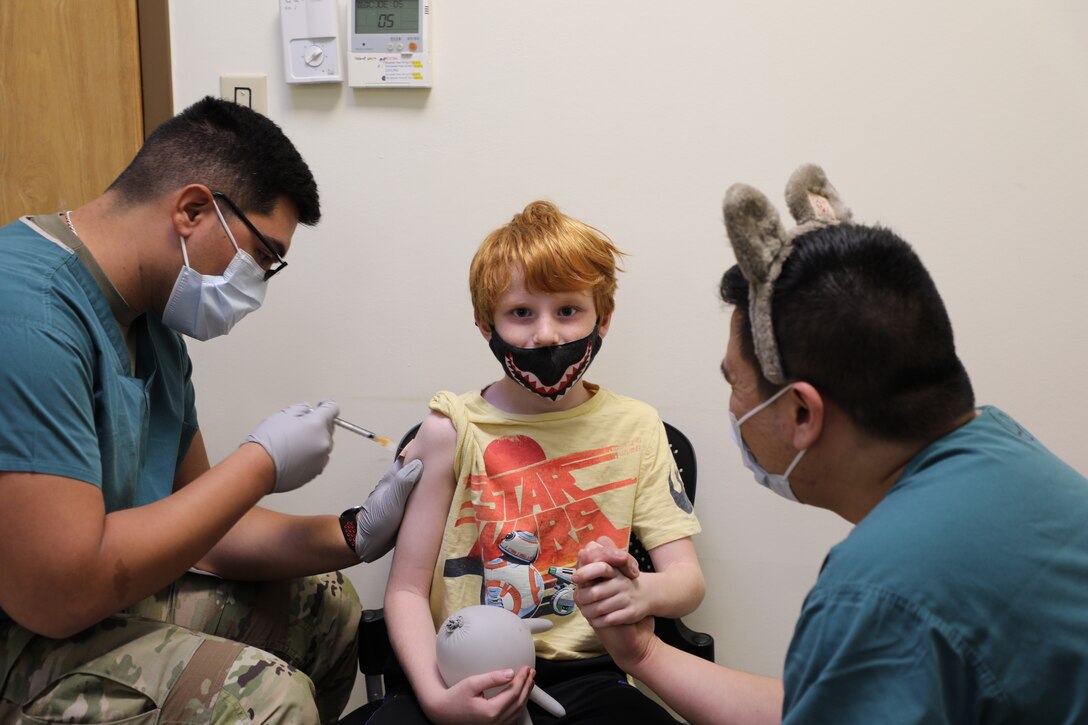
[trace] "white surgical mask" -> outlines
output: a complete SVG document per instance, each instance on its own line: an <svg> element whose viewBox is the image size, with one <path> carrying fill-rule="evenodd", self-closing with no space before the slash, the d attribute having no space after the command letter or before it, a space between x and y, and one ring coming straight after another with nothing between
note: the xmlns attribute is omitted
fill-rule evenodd
<svg viewBox="0 0 1088 725"><path fill-rule="evenodd" d="M164 324L178 332L202 341L228 333L235 324L249 313L259 308L263 301L267 287L264 271L249 254L240 249L214 198L212 202L218 217L237 252L221 275L203 275L190 267L184 238L180 238L184 262L166 305L162 317Z"/></svg>
<svg viewBox="0 0 1088 725"><path fill-rule="evenodd" d="M790 501L797 501L789 482L788 478L808 449L800 450L783 474L772 474L766 471L756 459L741 435L740 426L756 414L770 405L790 389L793 385L787 385L781 389L768 399L751 410L738 420L733 413L729 411L732 438L741 450L743 465L754 473L755 481Z"/></svg>

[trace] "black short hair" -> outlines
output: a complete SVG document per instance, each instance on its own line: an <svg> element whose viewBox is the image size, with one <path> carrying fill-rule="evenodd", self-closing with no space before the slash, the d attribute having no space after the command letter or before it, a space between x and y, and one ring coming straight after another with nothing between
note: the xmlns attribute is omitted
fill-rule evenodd
<svg viewBox="0 0 1088 725"><path fill-rule="evenodd" d="M931 440L974 407L974 394L967 372L956 354L950 321L934 282L909 244L885 227L841 224L813 230L799 237L776 282L772 300L772 321L787 380L808 382L839 407L864 431L891 440ZM720 297L741 312L743 322L741 352L758 370L748 316L748 283L736 265L721 277ZM761 377L760 388L767 395L777 388Z"/></svg>
<svg viewBox="0 0 1088 725"><path fill-rule="evenodd" d="M263 115L235 103L208 96L190 106L155 129L129 165L108 188L127 202L137 203L149 200L190 183L200 183L225 194L245 212L271 213L281 195L289 198L298 208L299 222L305 225L317 224L321 214L317 186L309 167L278 125Z"/></svg>

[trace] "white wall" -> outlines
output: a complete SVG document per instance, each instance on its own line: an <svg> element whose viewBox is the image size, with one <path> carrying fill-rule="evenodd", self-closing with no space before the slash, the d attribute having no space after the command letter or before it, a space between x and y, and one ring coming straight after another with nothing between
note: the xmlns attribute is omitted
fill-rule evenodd
<svg viewBox="0 0 1088 725"><path fill-rule="evenodd" d="M466 390L497 378L498 369L472 324L466 281L468 260L483 235L539 196L604 230L631 255L619 289L617 317L590 379L649 401L694 439L701 472L697 508L706 531L696 539L709 587L704 605L687 621L717 637L719 663L779 675L793 623L827 549L849 531L834 515L782 502L752 483L728 437L727 390L717 370L726 340L728 313L716 299L717 280L732 260L720 219L720 201L729 183L746 180L778 202L788 174L802 161L821 163L860 221L890 224L916 246L944 294L979 401L1004 407L1081 472L1088 472L1082 412L1088 407L1085 272L1088 238L1082 221L1088 164L1088 6L1078 0L903 3L703 0L672 4L603 0L435 0L435 86L431 91L355 90L346 85L288 86L284 82L277 2L186 0L171 3L174 94L178 109L217 89L220 72L267 73L270 115L297 144L320 183L325 217L315 230L299 229L284 275L275 278L264 311L247 320L229 339L192 346L203 431L214 461L232 449L263 416L290 402L335 397L346 418L394 438L424 415L429 396L439 389ZM389 461L389 451L341 432L327 474L299 492L270 499L268 505L300 512L335 512L361 501ZM388 559L349 572L368 606L380 606Z"/></svg>

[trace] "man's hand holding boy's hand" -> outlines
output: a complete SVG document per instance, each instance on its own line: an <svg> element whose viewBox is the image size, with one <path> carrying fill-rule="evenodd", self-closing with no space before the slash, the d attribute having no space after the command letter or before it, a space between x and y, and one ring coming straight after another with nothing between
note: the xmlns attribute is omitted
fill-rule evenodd
<svg viewBox="0 0 1088 725"><path fill-rule="evenodd" d="M640 574L637 561L626 550L620 549L607 536L603 536L594 541L590 542L579 552L578 567L581 568L595 562L603 562L609 564L629 579L636 579ZM590 575L587 579L594 578Z"/></svg>
<svg viewBox="0 0 1088 725"><path fill-rule="evenodd" d="M573 577L576 586L575 601L618 666L625 671L633 671L650 652L655 641L653 617L645 616L628 621L627 617L634 616L633 610L611 607L617 595L608 596L612 590L622 591L623 583L634 584L639 574L637 563L626 551L619 549L605 536L591 543L579 552L578 568Z"/></svg>
<svg viewBox="0 0 1088 725"><path fill-rule="evenodd" d="M578 567L573 577L576 588L574 596L579 609L594 628L622 624L633 624L650 615L650 605L638 579L639 573L637 563L628 552L618 549L612 541L605 536L595 541L590 542L579 552Z"/></svg>

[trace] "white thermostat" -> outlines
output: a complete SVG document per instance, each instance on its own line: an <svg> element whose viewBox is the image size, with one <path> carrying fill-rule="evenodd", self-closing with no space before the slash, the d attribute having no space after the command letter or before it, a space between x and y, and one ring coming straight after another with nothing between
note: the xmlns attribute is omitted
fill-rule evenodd
<svg viewBox="0 0 1088 725"><path fill-rule="evenodd" d="M291 83L342 82L339 41L338 0L280 0L280 13L284 51L286 82Z"/></svg>
<svg viewBox="0 0 1088 725"><path fill-rule="evenodd" d="M347 58L349 86L356 87L429 88L432 84L431 0L348 0L350 5L348 29L350 44Z"/></svg>

